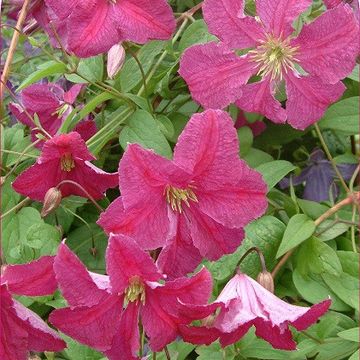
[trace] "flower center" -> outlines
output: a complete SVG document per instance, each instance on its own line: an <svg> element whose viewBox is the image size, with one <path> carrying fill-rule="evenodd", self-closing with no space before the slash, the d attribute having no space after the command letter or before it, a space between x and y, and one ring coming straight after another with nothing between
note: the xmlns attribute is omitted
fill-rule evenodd
<svg viewBox="0 0 360 360"><path fill-rule="evenodd" d="M130 302L138 301L140 300L144 305L145 301L145 288L143 283L139 277L138 276L134 276L130 278L129 282L129 286L126 288L125 293L125 304L129 303Z"/></svg>
<svg viewBox="0 0 360 360"><path fill-rule="evenodd" d="M181 189L168 185L167 185L164 192L166 195L167 202L169 203L173 211L178 211L180 214L182 211L182 202L183 202L188 206L186 207L190 207L190 205L189 201L198 202L198 200L190 185L189 187L185 189Z"/></svg>
<svg viewBox="0 0 360 360"><path fill-rule="evenodd" d="M284 70L287 74L288 69L295 70L295 63L298 61L295 56L299 48L290 46L290 39L289 37L284 40L275 37L271 35L267 35L266 40L263 40L261 45L259 45L256 49L249 51L251 60L257 63L260 67L257 74L263 77L270 75L272 80L282 80Z"/></svg>
<svg viewBox="0 0 360 360"><path fill-rule="evenodd" d="M62 117L68 110L70 107L70 105L65 103L66 104L64 104L57 108L57 110L50 115L57 115L58 117Z"/></svg>
<svg viewBox="0 0 360 360"><path fill-rule="evenodd" d="M75 163L73 158L71 154L72 153L66 153L61 156L61 170L68 172L69 172L75 167Z"/></svg>

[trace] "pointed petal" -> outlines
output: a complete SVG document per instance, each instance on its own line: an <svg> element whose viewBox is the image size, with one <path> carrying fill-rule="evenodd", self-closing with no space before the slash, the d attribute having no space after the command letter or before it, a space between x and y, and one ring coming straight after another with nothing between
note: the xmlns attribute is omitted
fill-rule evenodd
<svg viewBox="0 0 360 360"><path fill-rule="evenodd" d="M66 92L64 94L64 101L69 104L73 104L75 101L80 92L84 87L86 85L82 84L75 84Z"/></svg>
<svg viewBox="0 0 360 360"><path fill-rule="evenodd" d="M119 325L119 331L115 335L110 350L106 351L105 353L109 360L118 360L121 353L121 359L132 360L137 360L138 358L136 354L139 348L140 341L139 330L139 305L135 302L130 302L122 313Z"/></svg>
<svg viewBox="0 0 360 360"><path fill-rule="evenodd" d="M197 248L193 245L188 225L184 217L179 215L172 223L172 229L166 241L165 245L161 251L157 260L157 265L161 272L167 276L167 279L174 279L185 275L193 271L201 262L202 258Z"/></svg>
<svg viewBox="0 0 360 360"><path fill-rule="evenodd" d="M184 341L196 345L209 345L213 342L220 336L220 332L214 328L198 327L181 325L179 327L180 334Z"/></svg>
<svg viewBox="0 0 360 360"><path fill-rule="evenodd" d="M7 284L9 291L18 295L35 296L51 295L57 288L57 283L53 269L54 256L44 256L28 264L14 265L7 265L1 278L2 282Z"/></svg>
<svg viewBox="0 0 360 360"><path fill-rule="evenodd" d="M291 72L285 75L286 81L287 102L286 107L288 118L288 123L293 127L297 129L303 130L321 118L329 105L339 99L342 95L346 87L340 82L333 85L323 83L319 78L310 76L304 77L300 77Z"/></svg>
<svg viewBox="0 0 360 360"><path fill-rule="evenodd" d="M265 116L269 119L276 123L284 123L286 120L286 111L281 107L281 103L275 99L274 95L275 93L274 84L271 83L270 77L265 77L262 81L248 84L243 87L243 93L241 97L236 101L236 105L243 110L249 112L253 112L261 114Z"/></svg>
<svg viewBox="0 0 360 360"><path fill-rule="evenodd" d="M110 276L111 290L114 293L123 293L129 284L129 279L137 275L143 282L150 281L158 281L161 277L150 255L145 252L135 243L133 239L123 235L118 235L110 234L109 243L106 253L107 272Z"/></svg>
<svg viewBox="0 0 360 360"><path fill-rule="evenodd" d="M207 0L203 6L203 10L204 18L208 26L210 32L218 37L221 41L225 43L231 48L241 49L242 48L255 47L258 41L264 37L262 26L253 17L245 16L244 13L244 0Z"/></svg>
<svg viewBox="0 0 360 360"><path fill-rule="evenodd" d="M235 330L229 333L221 333L220 340L221 346L224 347L239 341L248 331L253 324L253 322L248 322L240 326Z"/></svg>
<svg viewBox="0 0 360 360"><path fill-rule="evenodd" d="M76 255L63 243L59 247L57 255L54 262L54 270L59 287L63 295L71 307L80 306L92 306L99 303L102 298L107 295L106 291L100 289L95 282L85 267Z"/></svg>
<svg viewBox="0 0 360 360"><path fill-rule="evenodd" d="M334 84L348 75L353 70L359 49L359 25L351 8L347 5L342 5L325 12L311 23L303 26L300 34L293 42L292 46L299 47L296 57L300 62L301 67L311 74L320 77L324 82L328 82Z"/></svg>
<svg viewBox="0 0 360 360"><path fill-rule="evenodd" d="M65 0L65 1L61 3L57 0L46 0L46 5L51 8L51 9L57 16L58 17L63 20L63 19L67 18L78 4L81 0Z"/></svg>
<svg viewBox="0 0 360 360"><path fill-rule="evenodd" d="M268 33L271 33L275 36L281 36L285 38L293 32L292 22L311 5L312 1L310 0L256 0L256 6L257 12L264 26Z"/></svg>
<svg viewBox="0 0 360 360"><path fill-rule="evenodd" d="M187 213L189 220L192 225L190 229L194 245L199 249L201 255L212 261L218 260L221 256L234 252L241 243L245 235L243 229L229 229L220 224L205 214L196 209L196 210L191 209Z"/></svg>
<svg viewBox="0 0 360 360"><path fill-rule="evenodd" d="M24 306L20 303L14 300L14 308L18 317L21 319L22 323L23 329L27 331L28 335L28 349L35 351L59 351L63 350L66 346L66 344L53 329L52 329L36 314Z"/></svg>
<svg viewBox="0 0 360 360"><path fill-rule="evenodd" d="M183 77L187 84L194 100L206 108L222 108L236 101L242 95L242 87L256 71L256 64L249 61L247 57L242 57L238 56L223 43L211 42L203 45L195 45L187 49L182 56L180 64L179 74Z"/></svg>
<svg viewBox="0 0 360 360"><path fill-rule="evenodd" d="M145 43L148 41L153 39L166 40L170 38L175 29L176 25L175 19L173 15L172 10L166 0L122 0L117 4L116 11L116 18L119 24L119 29L123 39L139 43Z"/></svg>
<svg viewBox="0 0 360 360"><path fill-rule="evenodd" d="M209 316L212 316L217 309L223 306L223 304L221 303L215 303L203 305L199 305L187 304L180 303L180 305L178 305L179 312L182 322L188 324L190 323L194 320L200 320L205 319Z"/></svg>
<svg viewBox="0 0 360 360"><path fill-rule="evenodd" d="M73 309L69 308L59 309L54 311L50 314L49 321L62 332L81 343L94 348L100 351L105 351L110 349L115 335L119 333L120 319L122 312L122 297L109 295L101 300L98 304L90 307L78 307Z"/></svg>
<svg viewBox="0 0 360 360"><path fill-rule="evenodd" d="M25 125L31 127L31 128L34 127L34 124L31 118L31 114L28 115L24 110L24 108L19 105L15 103L10 103L9 105L9 109L11 112L16 118L19 121Z"/></svg>
<svg viewBox="0 0 360 360"><path fill-rule="evenodd" d="M88 119L86 119L79 122L74 129L74 131L78 132L84 141L85 141L89 140L92 136L96 134L97 130L96 124L94 120Z"/></svg>

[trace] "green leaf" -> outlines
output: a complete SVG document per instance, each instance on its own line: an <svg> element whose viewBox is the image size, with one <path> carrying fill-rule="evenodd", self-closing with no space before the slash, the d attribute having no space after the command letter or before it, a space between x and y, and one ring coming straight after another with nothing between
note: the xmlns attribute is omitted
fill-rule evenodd
<svg viewBox="0 0 360 360"><path fill-rule="evenodd" d="M251 129L247 126L243 126L237 130L238 140L239 138L240 153L241 157L244 157L249 151L252 145L253 141L253 134Z"/></svg>
<svg viewBox="0 0 360 360"><path fill-rule="evenodd" d="M157 122L152 116L151 114L143 110L137 110L127 121L127 122L120 134L119 139L120 144L125 150L128 143L137 143L148 149L153 149L157 153L168 158L172 158L172 152L169 144L161 131Z"/></svg>
<svg viewBox="0 0 360 360"><path fill-rule="evenodd" d="M157 122L158 120L159 127L161 131L165 136L168 140L171 140L173 137L175 133L174 125L168 117L164 115L157 115L156 118Z"/></svg>
<svg viewBox="0 0 360 360"><path fill-rule="evenodd" d="M330 106L326 112L323 118L319 123L320 128L325 129L329 129L334 130L347 135L353 135L359 133L359 96L344 99Z"/></svg>
<svg viewBox="0 0 360 360"><path fill-rule="evenodd" d="M274 160L272 156L261 150L254 148L250 148L246 155L242 159L245 160L249 166L253 168L257 167L262 164L273 161Z"/></svg>
<svg viewBox="0 0 360 360"><path fill-rule="evenodd" d="M359 332L360 328L358 327L350 329L338 333L337 335L343 339L355 342L360 342L359 337Z"/></svg>
<svg viewBox="0 0 360 360"><path fill-rule="evenodd" d="M14 181L15 177L13 176L9 176L5 182L1 187L1 210L2 214L16 205L17 205L20 199L20 194L16 193L13 189L11 185L12 181ZM10 216L12 215L7 215Z"/></svg>
<svg viewBox="0 0 360 360"><path fill-rule="evenodd" d="M17 89L17 92L38 81L43 78L53 75L58 74L62 74L66 73L67 69L66 65L65 64L54 61L49 61L40 65L38 70L34 72L29 76L21 83Z"/></svg>
<svg viewBox="0 0 360 360"><path fill-rule="evenodd" d="M327 241L333 239L346 232L350 226L351 225L349 225L345 223L334 223L333 220L324 220L317 228L317 229L316 233L318 238L324 241Z"/></svg>
<svg viewBox="0 0 360 360"><path fill-rule="evenodd" d="M316 360L341 360L345 359L354 352L357 348L357 344L338 338L328 338L325 343L318 345L315 351L317 353Z"/></svg>
<svg viewBox="0 0 360 360"><path fill-rule="evenodd" d="M188 359L188 355L194 350L195 346L191 344L183 342L184 341L178 340L180 341L175 341L168 345L167 347L169 351L171 360L172 359L180 360L184 360ZM162 352L158 353L156 359L159 360L165 360L167 359L166 355L163 350Z"/></svg>
<svg viewBox="0 0 360 360"><path fill-rule="evenodd" d="M104 72L103 59L102 54L97 56L81 59L78 65L77 70L79 75L75 74L70 74L65 76L68 80L74 83L84 83L102 81Z"/></svg>
<svg viewBox="0 0 360 360"><path fill-rule="evenodd" d="M358 279L344 272L337 276L326 273L322 274L322 278L327 285L342 301L349 305L353 308L359 311L359 284Z"/></svg>
<svg viewBox="0 0 360 360"><path fill-rule="evenodd" d="M55 227L45 223L40 222L30 226L27 232L26 237L26 244L31 248L39 250L40 255L55 255L59 244L61 240L60 233Z"/></svg>
<svg viewBox="0 0 360 360"><path fill-rule="evenodd" d="M314 274L310 274L306 276L302 275L298 269L293 270L293 281L296 288L300 295L307 301L313 304L315 304L322 301L330 296L332 301L330 309L338 311L351 311L351 307L344 302L332 291L330 289L322 279L321 277Z"/></svg>
<svg viewBox="0 0 360 360"><path fill-rule="evenodd" d="M360 350L357 350L356 352L352 354L350 358L347 360L359 360L360 356Z"/></svg>
<svg viewBox="0 0 360 360"><path fill-rule="evenodd" d="M294 165L287 161L283 160L276 160L270 162L259 165L256 169L258 171L262 174L264 179L268 186L268 191L272 188L282 179L290 172L297 168Z"/></svg>
<svg viewBox="0 0 360 360"><path fill-rule="evenodd" d="M210 41L217 40L215 36L211 35L208 30L207 26L204 20L200 19L192 23L184 32L179 43L179 49L180 53L184 52L188 48L193 45L201 43L206 43Z"/></svg>
<svg viewBox="0 0 360 360"><path fill-rule="evenodd" d="M291 217L287 226L276 256L278 258L285 254L288 251L292 249L300 244L309 238L314 232L316 227L314 221L307 216L303 214L298 214Z"/></svg>
<svg viewBox="0 0 360 360"><path fill-rule="evenodd" d="M357 82L359 82L359 65L357 64L354 68L351 74L350 74L346 77L349 78Z"/></svg>
<svg viewBox="0 0 360 360"><path fill-rule="evenodd" d="M302 199L297 199L297 201L302 211L307 215L314 220L321 216L324 213L330 208L326 206L313 201Z"/></svg>
<svg viewBox="0 0 360 360"><path fill-rule="evenodd" d="M71 338L61 333L61 337L66 341L67 346L64 352L69 358L69 359L74 360L80 359L85 360L99 360L103 358L102 354L88 347L77 342Z"/></svg>
<svg viewBox="0 0 360 360"><path fill-rule="evenodd" d="M352 251L337 251L337 254L341 263L343 271L348 274L357 278L359 277L359 255L356 253Z"/></svg>

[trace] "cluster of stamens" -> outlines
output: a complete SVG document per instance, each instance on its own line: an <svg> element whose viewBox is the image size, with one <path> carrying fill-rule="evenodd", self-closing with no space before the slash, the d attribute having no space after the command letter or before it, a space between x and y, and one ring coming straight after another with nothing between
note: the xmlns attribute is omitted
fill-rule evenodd
<svg viewBox="0 0 360 360"><path fill-rule="evenodd" d="M145 288L143 283L139 277L138 276L134 276L130 278L129 283L130 283L128 287L126 288L125 293L125 299L124 301L126 306L129 302L141 301L142 304L146 303L145 302Z"/></svg>
<svg viewBox="0 0 360 360"><path fill-rule="evenodd" d="M61 170L64 171L69 172L75 167L75 163L71 153L66 153L61 156L60 164L61 162Z"/></svg>
<svg viewBox="0 0 360 360"><path fill-rule="evenodd" d="M298 61L295 56L299 48L290 46L290 38L283 39L275 37L269 34L266 39L261 41L261 44L255 49L249 51L251 60L259 64L260 67L257 74L262 77L270 75L272 80L283 80L283 70L286 74L289 69L294 70L295 68L295 63Z"/></svg>
<svg viewBox="0 0 360 360"><path fill-rule="evenodd" d="M177 211L182 214L182 205L183 201L185 203L187 207L191 207L189 201L198 202L198 200L191 186L185 189L181 189L168 185L167 185L164 192L165 193L167 202L169 203L173 211Z"/></svg>
<svg viewBox="0 0 360 360"><path fill-rule="evenodd" d="M61 116L65 114L68 109L69 109L70 105L65 103L66 104L61 105L56 111L51 114L52 115L57 115L59 117L63 117Z"/></svg>

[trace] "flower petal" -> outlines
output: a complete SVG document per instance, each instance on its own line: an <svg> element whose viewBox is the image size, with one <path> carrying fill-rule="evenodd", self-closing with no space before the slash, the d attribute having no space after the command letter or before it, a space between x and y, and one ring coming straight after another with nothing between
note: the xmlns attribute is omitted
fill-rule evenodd
<svg viewBox="0 0 360 360"><path fill-rule="evenodd" d="M139 305L135 302L130 302L122 313L119 325L119 330L114 337L110 350L106 351L105 353L109 360L119 360L119 353L123 359L130 360L137 360L138 358L136 354L140 344L139 327L138 320L139 322Z"/></svg>
<svg viewBox="0 0 360 360"><path fill-rule="evenodd" d="M293 127L297 129L303 130L321 118L329 105L339 99L342 95L346 87L340 82L333 84L324 84L319 78L310 76L304 77L300 77L291 72L285 75L286 81L287 101L286 108L288 116L288 123Z"/></svg>
<svg viewBox="0 0 360 360"><path fill-rule="evenodd" d="M187 49L181 57L179 73L184 79L189 87L193 99L206 108L223 108L231 103L235 102L242 94L242 87L256 71L256 64L249 61L247 57L242 57L238 56L223 43L210 42L202 45L195 45Z"/></svg>
<svg viewBox="0 0 360 360"><path fill-rule="evenodd" d="M199 345L209 345L215 341L220 335L220 333L216 328L199 327L179 325L179 330L182 337L184 341L192 344Z"/></svg>
<svg viewBox="0 0 360 360"><path fill-rule="evenodd" d="M7 284L9 291L18 295L35 296L51 295L57 288L57 283L53 269L54 256L44 256L28 264L14 265L7 265L1 278L2 282Z"/></svg>
<svg viewBox="0 0 360 360"><path fill-rule="evenodd" d="M311 5L312 1L310 0L256 0L256 6L257 12L264 26L268 33L271 33L275 36L281 36L285 38L293 32L292 22Z"/></svg>
<svg viewBox="0 0 360 360"><path fill-rule="evenodd" d="M203 12L204 18L208 26L210 32L218 37L223 42L227 44L231 48L235 48L239 49L243 48L254 47L264 35L261 25L253 17L245 16L244 13L244 0L206 0L203 6Z"/></svg>
<svg viewBox="0 0 360 360"><path fill-rule="evenodd" d="M59 247L54 263L54 270L59 287L63 295L71 307L80 306L92 306L99 303L102 298L107 295L106 291L100 289L85 267L76 255L63 243Z"/></svg>
<svg viewBox="0 0 360 360"><path fill-rule="evenodd" d="M96 124L94 120L88 119L86 119L79 122L74 129L74 131L79 133L83 140L85 141L89 140L92 136L96 134L97 130Z"/></svg>
<svg viewBox="0 0 360 360"><path fill-rule="evenodd" d="M122 312L122 297L109 295L101 300L98 304L90 307L78 307L73 309L69 308L59 309L54 311L50 314L49 321L62 332L81 343L94 348L100 351L105 351L110 349L115 335L119 332L120 320Z"/></svg>
<svg viewBox="0 0 360 360"><path fill-rule="evenodd" d="M220 340L221 346L224 347L239 341L248 331L253 324L252 320L249 322L245 323L237 328L237 329L229 333L221 333Z"/></svg>
<svg viewBox="0 0 360 360"><path fill-rule="evenodd" d="M129 284L129 281L132 277L137 276L144 282L149 281L155 281L160 280L161 276L153 261L153 259L136 244L134 240L126 236L111 234L109 240L109 244L106 253L107 272L110 276L111 290L114 293L123 293Z"/></svg>
<svg viewBox="0 0 360 360"><path fill-rule="evenodd" d="M199 249L201 255L212 261L218 260L222 256L234 252L241 243L245 235L243 229L228 229L197 209L195 210L192 208L185 213L188 215L191 226L190 230L191 232L194 245Z"/></svg>
<svg viewBox="0 0 360 360"><path fill-rule="evenodd" d="M275 91L274 84L273 85L269 76L266 76L262 81L248 84L243 87L243 93L241 97L236 101L236 105L243 110L249 112L253 112L258 113L265 116L271 120L275 123L284 123L286 120L286 111L281 106L280 102L274 98Z"/></svg>
<svg viewBox="0 0 360 360"><path fill-rule="evenodd" d="M173 230L171 230L166 241L165 245L161 251L157 260L157 267L166 275L168 279L174 279L185 275L193 271L201 262L202 258L197 248L193 245L188 226L183 216L178 216L172 223Z"/></svg>
<svg viewBox="0 0 360 360"><path fill-rule="evenodd" d="M325 12L311 23L303 26L300 35L293 41L292 46L299 47L296 57L300 62L300 65L309 73L319 77L324 81L334 84L345 77L353 70L359 50L359 28L358 23L352 10L349 5L342 5Z"/></svg>
<svg viewBox="0 0 360 360"><path fill-rule="evenodd" d="M84 84L76 84L72 86L71 87L68 91L64 93L64 101L69 104L73 104L83 88L84 88Z"/></svg>

